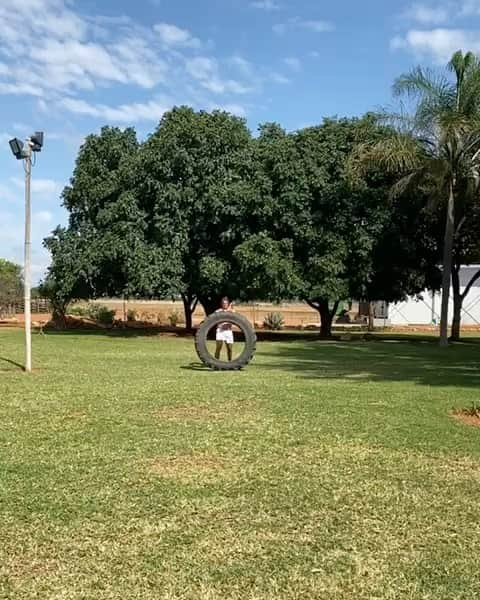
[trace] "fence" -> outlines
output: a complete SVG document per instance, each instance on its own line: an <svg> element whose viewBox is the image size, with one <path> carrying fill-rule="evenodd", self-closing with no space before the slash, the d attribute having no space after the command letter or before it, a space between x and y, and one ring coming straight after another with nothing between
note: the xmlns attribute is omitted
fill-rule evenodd
<svg viewBox="0 0 480 600"><path fill-rule="evenodd" d="M25 306L23 300L3 306L0 306L0 317L6 318L15 316L16 315L24 313L24 308ZM47 299L43 298L36 298L31 300L31 314L49 314L51 311L51 307L50 303Z"/></svg>

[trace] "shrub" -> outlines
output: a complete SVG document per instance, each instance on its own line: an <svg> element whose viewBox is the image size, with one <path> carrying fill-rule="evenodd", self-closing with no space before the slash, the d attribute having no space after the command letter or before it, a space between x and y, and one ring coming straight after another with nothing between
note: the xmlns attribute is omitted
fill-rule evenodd
<svg viewBox="0 0 480 600"><path fill-rule="evenodd" d="M115 310L110 309L106 306L94 303L90 303L87 305L73 306L67 310L67 314L75 316L86 317L105 325L112 325L115 318Z"/></svg>
<svg viewBox="0 0 480 600"><path fill-rule="evenodd" d="M67 308L66 314L68 315L79 316L89 316L89 313L88 306L74 306Z"/></svg>
<svg viewBox="0 0 480 600"><path fill-rule="evenodd" d="M277 312L273 312L266 315L263 322L263 328L271 330L282 330L284 326L284 319L282 314Z"/></svg>
<svg viewBox="0 0 480 600"><path fill-rule="evenodd" d="M177 327L178 324L180 319L180 316L177 310L173 310L168 316L168 319L172 327Z"/></svg>
<svg viewBox="0 0 480 600"><path fill-rule="evenodd" d="M105 306L98 306L96 313L95 320L104 325L112 325L114 321L115 317L115 310L109 308Z"/></svg>
<svg viewBox="0 0 480 600"><path fill-rule="evenodd" d="M127 311L126 318L127 316L127 321L130 322L136 321L138 316L137 311L133 309L128 309Z"/></svg>

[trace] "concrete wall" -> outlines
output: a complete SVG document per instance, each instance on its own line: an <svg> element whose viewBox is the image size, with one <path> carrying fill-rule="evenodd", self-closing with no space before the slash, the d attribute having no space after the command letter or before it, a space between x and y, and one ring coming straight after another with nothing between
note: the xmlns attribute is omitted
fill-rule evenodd
<svg viewBox="0 0 480 600"><path fill-rule="evenodd" d="M389 320L392 325L425 325L438 324L440 320L441 293L435 293L425 290L418 299L413 297L404 302L389 305ZM480 325L480 280L477 280L471 289L464 302L462 314L462 325ZM461 290L463 292L470 279L480 268L480 266L473 265L462 269L460 274ZM453 308L452 291L451 289L449 304L449 320L451 321L453 314Z"/></svg>

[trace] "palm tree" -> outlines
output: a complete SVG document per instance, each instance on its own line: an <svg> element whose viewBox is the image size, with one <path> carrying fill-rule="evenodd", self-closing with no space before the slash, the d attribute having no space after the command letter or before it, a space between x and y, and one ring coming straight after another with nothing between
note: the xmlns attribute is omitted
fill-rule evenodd
<svg viewBox="0 0 480 600"><path fill-rule="evenodd" d="M397 195L409 188L426 184L438 206L442 204L446 208L443 259L441 321L440 326L440 346L448 346L448 308L455 236L459 231L466 217L456 219L455 206L464 194L477 195L480 176L480 62L473 53L458 51L453 56L447 67L454 76L439 75L429 70L418 67L398 78L394 85L394 94L398 97L404 97L413 102L413 112L409 115L385 115L395 126L393 134L370 146L363 146L356 157L359 164L365 167L374 164L397 176L397 181L391 192Z"/></svg>

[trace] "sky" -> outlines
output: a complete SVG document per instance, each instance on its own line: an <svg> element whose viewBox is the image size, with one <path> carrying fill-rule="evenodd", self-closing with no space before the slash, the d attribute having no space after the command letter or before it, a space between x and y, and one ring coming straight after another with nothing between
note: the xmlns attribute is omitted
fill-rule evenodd
<svg viewBox="0 0 480 600"><path fill-rule="evenodd" d="M289 131L319 123L326 116L354 116L392 104L391 86L396 77L418 64L440 69L457 49L480 51L480 0L395 1L383 0L134 0L0 0L0 257L23 264L24 227L23 167L11 154L7 141L14 136L23 139L38 129L45 131L45 144L33 170L32 197L32 266L34 282L40 280L50 259L41 242L57 224L66 224L67 216L61 205L61 191L68 183L80 145L87 134L98 132L103 125L134 126L141 140L152 132L166 110L183 103L199 109L223 109L245 118L253 132L261 122L277 121Z"/></svg>

